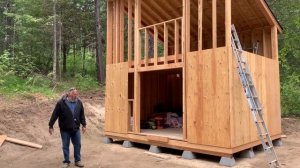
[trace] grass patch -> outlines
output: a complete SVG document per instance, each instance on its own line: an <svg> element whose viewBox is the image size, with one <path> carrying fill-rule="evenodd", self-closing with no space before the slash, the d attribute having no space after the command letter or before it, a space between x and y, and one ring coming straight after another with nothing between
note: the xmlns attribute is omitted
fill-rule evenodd
<svg viewBox="0 0 300 168"><path fill-rule="evenodd" d="M71 87L76 87L80 91L88 91L99 90L104 87L100 87L96 79L92 77L88 76L82 77L79 75L75 75L75 77L58 82L54 87L51 79L46 76L41 75L37 75L24 79L20 77L13 75L7 75L1 78L0 87L0 95L6 99L10 99L17 96L23 96L24 98L29 97L33 94L40 94L49 98L54 98L59 94L67 90Z"/></svg>

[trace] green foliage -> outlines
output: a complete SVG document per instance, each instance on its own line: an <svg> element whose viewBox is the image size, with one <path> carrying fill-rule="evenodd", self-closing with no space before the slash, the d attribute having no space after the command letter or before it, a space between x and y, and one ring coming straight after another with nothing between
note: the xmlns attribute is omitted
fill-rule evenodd
<svg viewBox="0 0 300 168"><path fill-rule="evenodd" d="M24 96L32 94L41 94L50 98L55 97L55 95L65 91L71 87L76 87L80 91L99 90L100 88L96 79L92 77L82 77L79 73L73 78L68 79L67 81L63 81L58 83L54 86L52 86L52 79L46 76L41 75L37 74L31 76L25 79L12 74L7 73L5 76L2 76L0 84L0 95L9 98L22 95Z"/></svg>
<svg viewBox="0 0 300 168"><path fill-rule="evenodd" d="M299 48L300 40L300 5L299 1L284 1L268 0L269 5L274 12L277 18L283 27L283 33L279 37L279 54L280 68L281 90L281 99L282 111L283 115L295 115L300 116L300 46Z"/></svg>
<svg viewBox="0 0 300 168"><path fill-rule="evenodd" d="M0 76L2 76L7 72L8 72L10 68L9 69L10 62L9 53L7 51L3 51L5 52L0 56ZM1 79L0 82L1 84Z"/></svg>
<svg viewBox="0 0 300 168"><path fill-rule="evenodd" d="M285 80L282 84L281 87L282 92L281 93L282 100L281 98L282 107L282 111L284 116L290 115L299 116L300 116L299 110L300 108L300 84L299 86L300 80L300 75L298 74L292 73L294 74L289 75L287 79L286 77Z"/></svg>

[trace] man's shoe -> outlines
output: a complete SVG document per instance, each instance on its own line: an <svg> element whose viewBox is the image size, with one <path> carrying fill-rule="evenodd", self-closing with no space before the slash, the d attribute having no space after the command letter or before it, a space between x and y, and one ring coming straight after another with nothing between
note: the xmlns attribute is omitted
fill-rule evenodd
<svg viewBox="0 0 300 168"><path fill-rule="evenodd" d="M70 164L68 163L63 163L62 168L68 168Z"/></svg>
<svg viewBox="0 0 300 168"><path fill-rule="evenodd" d="M80 161L76 162L75 161L75 166L80 167L84 167L84 164Z"/></svg>

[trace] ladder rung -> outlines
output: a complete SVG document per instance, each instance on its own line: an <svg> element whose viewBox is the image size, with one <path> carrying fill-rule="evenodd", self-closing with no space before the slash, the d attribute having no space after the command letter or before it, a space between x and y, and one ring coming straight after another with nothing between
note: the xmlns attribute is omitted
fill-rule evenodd
<svg viewBox="0 0 300 168"><path fill-rule="evenodd" d="M268 134L269 133L266 133L262 134L258 134L261 136L267 136Z"/></svg>
<svg viewBox="0 0 300 168"><path fill-rule="evenodd" d="M258 99L258 97L257 96L247 95L247 98L251 98Z"/></svg>
<svg viewBox="0 0 300 168"><path fill-rule="evenodd" d="M258 120L260 121L254 121L257 123L264 123L264 121L262 120Z"/></svg>

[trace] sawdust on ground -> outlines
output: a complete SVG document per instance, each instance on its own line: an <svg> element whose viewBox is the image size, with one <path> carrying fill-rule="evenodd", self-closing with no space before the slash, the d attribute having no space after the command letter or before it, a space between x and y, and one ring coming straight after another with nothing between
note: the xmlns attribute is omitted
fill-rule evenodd
<svg viewBox="0 0 300 168"><path fill-rule="evenodd" d="M56 168L61 166L63 158L59 130L56 123L54 135L50 136L48 132L48 122L54 106L57 100L46 98L37 94L31 96L21 97L8 101L0 97L0 135L5 134L11 137L42 144L44 149L38 150L5 142L0 149L0 168ZM191 168L201 168L222 167L218 165L219 158L200 154L196 160L186 160L181 158L181 151L173 150L164 150L160 157L154 157L144 152L150 147L147 145L139 145L136 147L128 149L122 147L121 142L107 145L102 143L103 134L104 112L104 94L100 92L91 92L82 94L81 98L84 103L88 126L88 133L82 136L82 159L86 168L151 168L155 167L170 168L180 168L184 167ZM300 168L300 120L291 118L282 118L283 132L288 136L283 139L284 146L276 148L282 167L291 168ZM264 152L255 151L256 156L252 159L243 159L237 158L236 168L267 168ZM72 154L72 144L70 147ZM72 164L71 167L76 167Z"/></svg>

